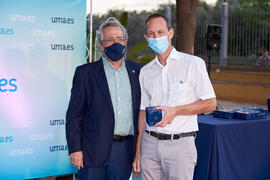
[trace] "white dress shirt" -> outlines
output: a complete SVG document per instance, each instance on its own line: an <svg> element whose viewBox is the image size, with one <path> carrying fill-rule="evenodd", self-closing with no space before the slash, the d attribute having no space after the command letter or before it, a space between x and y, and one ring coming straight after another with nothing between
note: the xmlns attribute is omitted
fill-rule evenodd
<svg viewBox="0 0 270 180"><path fill-rule="evenodd" d="M206 70L205 62L199 57L179 52L174 47L167 59L167 64L164 66L159 62L157 57L142 68L140 73L141 97L141 110L145 110L146 107L153 106L176 106L189 104L201 99L204 100L215 97L215 94ZM187 132L196 131L198 130L197 115L182 115L175 117L171 124L168 124L164 127L148 126L146 122L146 130L169 134L177 134Z"/></svg>

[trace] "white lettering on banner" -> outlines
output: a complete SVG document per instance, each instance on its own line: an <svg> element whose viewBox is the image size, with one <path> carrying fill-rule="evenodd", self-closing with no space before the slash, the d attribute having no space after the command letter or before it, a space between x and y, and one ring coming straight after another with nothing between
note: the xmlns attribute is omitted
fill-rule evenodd
<svg viewBox="0 0 270 180"><path fill-rule="evenodd" d="M34 149L32 148L27 148L25 149L13 149L9 150L9 156L26 155L29 155L34 154Z"/></svg>
<svg viewBox="0 0 270 180"><path fill-rule="evenodd" d="M10 21L25 22L35 22L35 16L28 15L16 14L12 14L8 15L10 16Z"/></svg>
<svg viewBox="0 0 270 180"><path fill-rule="evenodd" d="M47 133L43 134L34 134L30 135L29 139L33 141L44 140L49 140L54 139L54 137L53 133Z"/></svg>
<svg viewBox="0 0 270 180"><path fill-rule="evenodd" d="M17 121L12 124L11 128L29 128L33 127L33 122L28 120L27 120L20 122L21 121Z"/></svg>
<svg viewBox="0 0 270 180"><path fill-rule="evenodd" d="M32 43L10 43L9 46L9 48L15 49L26 50L32 50L34 48L34 44Z"/></svg>
<svg viewBox="0 0 270 180"><path fill-rule="evenodd" d="M35 29L36 30L32 30L30 31L32 36L36 36L49 37L54 37L55 35L55 31L49 30Z"/></svg>

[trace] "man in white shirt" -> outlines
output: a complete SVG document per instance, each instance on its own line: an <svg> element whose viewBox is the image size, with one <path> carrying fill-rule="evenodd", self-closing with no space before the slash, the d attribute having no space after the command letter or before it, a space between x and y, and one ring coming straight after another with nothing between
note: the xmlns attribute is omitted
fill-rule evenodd
<svg viewBox="0 0 270 180"><path fill-rule="evenodd" d="M141 104L139 116L139 123L138 127L139 133L137 141L136 153L133 165L134 172L141 172L142 179L153 180L163 179L192 180L197 158L197 153L195 145L195 131L198 131L197 114L215 110L216 106L216 101L215 94L207 73L204 61L200 58L195 56L179 52L172 46L171 42L174 32L173 28L169 27L168 20L163 15L157 14L153 14L146 19L145 28L145 38L148 42L148 46L156 53L156 58L143 67L140 74L141 96ZM149 126L145 120L145 108L155 106L163 111L163 118L153 126Z"/></svg>

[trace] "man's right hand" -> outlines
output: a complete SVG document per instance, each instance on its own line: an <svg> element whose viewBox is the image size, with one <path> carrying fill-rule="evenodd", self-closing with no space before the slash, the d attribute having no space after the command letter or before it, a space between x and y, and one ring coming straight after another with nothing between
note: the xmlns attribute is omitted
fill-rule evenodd
<svg viewBox="0 0 270 180"><path fill-rule="evenodd" d="M136 153L134 160L132 164L134 172L138 172L137 173L141 171L140 160L140 155L139 155Z"/></svg>
<svg viewBox="0 0 270 180"><path fill-rule="evenodd" d="M138 133L136 147L136 151L134 160L132 164L133 168L133 171L136 172L140 172L141 170L141 166L140 162L141 156L141 146L142 136L144 132L145 128L145 120L144 122L145 116L145 112L144 110L140 110L139 114L138 129Z"/></svg>
<svg viewBox="0 0 270 180"><path fill-rule="evenodd" d="M83 168L83 152L81 151L77 151L79 152L74 152L70 154L70 160L73 165L77 167L78 170L80 170L80 168Z"/></svg>

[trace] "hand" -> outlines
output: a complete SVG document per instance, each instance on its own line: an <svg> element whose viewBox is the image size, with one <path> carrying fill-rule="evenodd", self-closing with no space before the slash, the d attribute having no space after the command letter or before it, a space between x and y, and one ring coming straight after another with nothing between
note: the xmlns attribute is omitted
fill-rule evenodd
<svg viewBox="0 0 270 180"><path fill-rule="evenodd" d="M83 168L83 152L81 151L77 151L79 152L74 152L70 154L70 160L73 165L77 167L78 170L80 170L80 168Z"/></svg>
<svg viewBox="0 0 270 180"><path fill-rule="evenodd" d="M140 172L141 171L140 162L140 155L139 155L136 153L134 160L132 164L134 172Z"/></svg>
<svg viewBox="0 0 270 180"><path fill-rule="evenodd" d="M155 124L156 127L162 127L166 126L166 125L171 123L176 116L176 111L174 107L162 106L160 106L155 109L158 109L163 110L164 114L164 116L161 121Z"/></svg>

